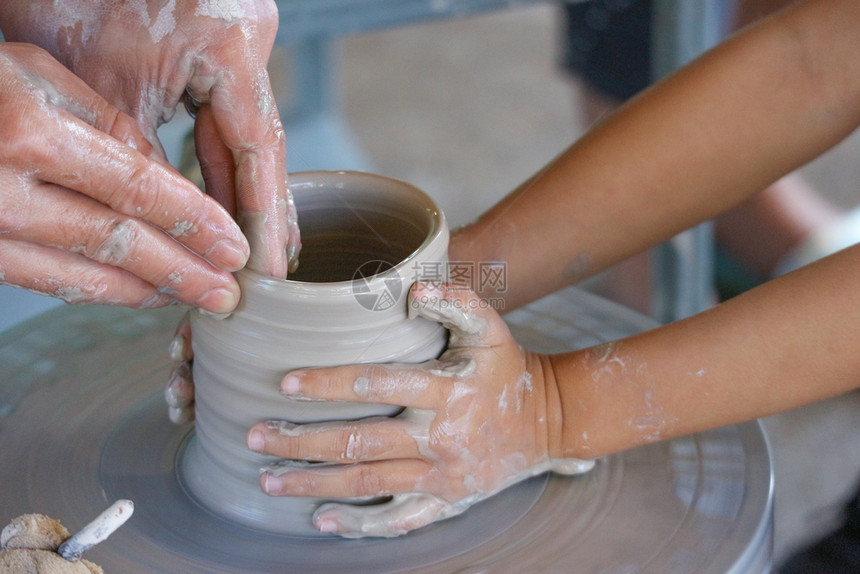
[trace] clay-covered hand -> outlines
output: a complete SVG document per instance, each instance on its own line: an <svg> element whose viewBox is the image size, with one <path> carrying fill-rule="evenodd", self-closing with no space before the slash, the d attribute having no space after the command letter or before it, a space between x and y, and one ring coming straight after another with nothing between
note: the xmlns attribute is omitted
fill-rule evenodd
<svg viewBox="0 0 860 574"><path fill-rule="evenodd" d="M243 267L248 255L248 244L227 211L151 153L153 149L132 118L116 109L44 51L29 44L0 43L0 206L0 280L70 301L145 307L161 306L178 300L215 312L229 312L238 301L238 286L229 271Z"/></svg>
<svg viewBox="0 0 860 574"><path fill-rule="evenodd" d="M156 133L157 127L170 119L181 100L196 112L195 142L208 193L217 199L239 222L252 246L249 266L277 277L286 277L288 262L300 248L298 230L286 184L285 139L266 69L278 25L277 9L273 0L143 0L132 2L109 0L4 0L0 9L0 25L7 40L29 42L45 48L108 101L135 119L149 142L162 154Z"/></svg>
<svg viewBox="0 0 860 574"><path fill-rule="evenodd" d="M291 463L275 465L261 475L261 486L267 494L342 498L393 496L389 502L365 506L336 503L324 503L313 515L317 529L347 537L396 536L465 511L468 507L526 478L548 471L578 473L590 469L593 462L561 458L549 429L558 427L558 409L548 407L547 397L556 393L547 357L524 351L512 338L503 320L471 291L452 285L415 284L409 293L409 315L439 321L451 331L448 348L440 358L419 365L397 364L358 365L293 371L284 378L281 388L286 397L378 403L406 406L396 418L376 417L359 421L297 425L278 420L256 425L248 433L248 446L254 451L287 459L330 463L317 466Z"/></svg>

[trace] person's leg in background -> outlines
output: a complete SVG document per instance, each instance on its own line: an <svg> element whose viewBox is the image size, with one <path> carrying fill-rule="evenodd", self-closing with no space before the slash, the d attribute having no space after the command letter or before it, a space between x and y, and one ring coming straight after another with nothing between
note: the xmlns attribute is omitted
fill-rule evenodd
<svg viewBox="0 0 860 574"><path fill-rule="evenodd" d="M651 2L639 0L593 0L563 4L562 43L561 63L571 80L580 124L587 128L614 110L622 103L649 85L651 77L650 37L651 33ZM608 298L645 314L650 314L651 284L651 253L645 252L622 262L587 283L590 288Z"/></svg>

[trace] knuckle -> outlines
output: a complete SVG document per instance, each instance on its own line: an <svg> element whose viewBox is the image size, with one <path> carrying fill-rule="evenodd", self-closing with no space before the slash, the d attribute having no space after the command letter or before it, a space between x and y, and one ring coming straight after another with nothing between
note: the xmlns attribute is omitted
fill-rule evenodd
<svg viewBox="0 0 860 574"><path fill-rule="evenodd" d="M128 261L135 244L142 233L139 223L132 219L126 218L108 220L97 233L93 234L84 249L86 255L90 258L101 263L114 266L120 266Z"/></svg>
<svg viewBox="0 0 860 574"><path fill-rule="evenodd" d="M17 106L19 112L6 115L3 120L3 128L0 132L0 161L6 164L16 166L23 169L29 169L47 163L46 153L48 146L43 135L44 131L39 129L35 124L37 114L33 114L31 110L32 106L30 102L19 102Z"/></svg>
<svg viewBox="0 0 860 574"><path fill-rule="evenodd" d="M107 199L108 205L121 212L148 220L161 213L161 201L159 181L159 174L153 164L141 156L129 158L129 165L131 165L122 181L109 195Z"/></svg>
<svg viewBox="0 0 860 574"><path fill-rule="evenodd" d="M154 151L154 147L143 135L134 119L106 102L105 101L104 108L98 116L104 124L104 131L112 137L136 150L146 157L151 157Z"/></svg>
<svg viewBox="0 0 860 574"><path fill-rule="evenodd" d="M26 194L16 197L14 196L19 194L0 194L0 235L4 235L8 238L13 238L15 232L25 229L31 222L32 213L21 203L26 203ZM16 185L14 180L6 182L6 178L0 178L0 185L3 185L6 191L12 191L12 187Z"/></svg>
<svg viewBox="0 0 860 574"><path fill-rule="evenodd" d="M448 479L446 475L434 467L433 471L428 472L422 476L418 484L418 489L425 492L440 493L448 491Z"/></svg>
<svg viewBox="0 0 860 574"><path fill-rule="evenodd" d="M314 493L318 487L319 480L318 476L311 472L293 470L280 474L281 482L281 487L273 491L273 493L282 495L303 496L308 496Z"/></svg>
<svg viewBox="0 0 860 574"><path fill-rule="evenodd" d="M363 367L353 384L353 391L358 395L368 399L385 399L391 396L396 390L396 386L391 384L392 373L386 365L380 364L374 364Z"/></svg>
<svg viewBox="0 0 860 574"><path fill-rule="evenodd" d="M431 427L429 435L429 445L433 453L433 458L436 462L445 467L454 469L459 468L465 468L463 456L463 452L469 445L455 439L451 429L447 428L447 425L441 424Z"/></svg>
<svg viewBox="0 0 860 574"><path fill-rule="evenodd" d="M372 466L366 465L359 465L355 467L353 481L355 486L355 490L359 495L368 496L366 495L381 496L389 494L384 480L381 474L377 472Z"/></svg>
<svg viewBox="0 0 860 574"><path fill-rule="evenodd" d="M85 272L76 280L71 282L52 285L51 290L47 293L52 296L60 299L71 305L84 304L96 304L105 302L107 300L106 293L108 289L101 277L97 272Z"/></svg>
<svg viewBox="0 0 860 574"><path fill-rule="evenodd" d="M198 155L198 159L201 169L205 173L219 173L229 174L234 168L233 157L225 154L216 155L212 154L207 155Z"/></svg>
<svg viewBox="0 0 860 574"><path fill-rule="evenodd" d="M353 429L345 429L339 433L337 444L344 445L340 455L343 460L350 461L356 461L365 460L367 453L365 443L361 436L361 434Z"/></svg>
<svg viewBox="0 0 860 574"><path fill-rule="evenodd" d="M316 451L313 433L308 433L306 428L302 425L293 424L286 421L271 421L266 425L268 430L264 434L267 454L275 454L285 459L306 460L314 460L320 458Z"/></svg>
<svg viewBox="0 0 860 574"><path fill-rule="evenodd" d="M316 475L307 471L306 473L301 473L300 478L295 484L296 492L299 496L309 495L315 493L320 486L320 478Z"/></svg>
<svg viewBox="0 0 860 574"><path fill-rule="evenodd" d="M160 267L158 273L152 280L162 294L171 295L176 295L183 292L187 292L190 288L189 283L190 270L186 266L174 261L170 262Z"/></svg>
<svg viewBox="0 0 860 574"><path fill-rule="evenodd" d="M313 447L299 436L292 436L276 433L276 434L266 434L266 445L265 449L268 454L276 455L291 460L313 460Z"/></svg>

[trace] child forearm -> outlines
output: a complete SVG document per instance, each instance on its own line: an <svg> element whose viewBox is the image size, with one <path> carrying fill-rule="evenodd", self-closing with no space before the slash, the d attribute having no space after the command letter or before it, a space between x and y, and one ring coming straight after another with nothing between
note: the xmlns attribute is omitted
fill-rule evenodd
<svg viewBox="0 0 860 574"><path fill-rule="evenodd" d="M599 456L648 443L769 415L836 395L860 386L860 246L856 246L746 293L707 312L634 337L583 351L551 357L550 381L559 391L548 398L558 397L555 405L549 405L557 426L550 443L562 454L579 457Z"/></svg>
<svg viewBox="0 0 860 574"><path fill-rule="evenodd" d="M816 0L774 17L728 41L667 80L642 94L567 150L560 157L454 238L451 252L459 259L506 261L508 275L507 310L583 278L732 207L786 173L807 162L850 134L860 122L860 59L855 57L860 40L860 4L849 0Z"/></svg>

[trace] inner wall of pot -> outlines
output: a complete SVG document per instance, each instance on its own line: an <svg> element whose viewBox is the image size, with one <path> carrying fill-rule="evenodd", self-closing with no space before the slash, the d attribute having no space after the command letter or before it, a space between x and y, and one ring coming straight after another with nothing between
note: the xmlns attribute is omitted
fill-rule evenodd
<svg viewBox="0 0 860 574"><path fill-rule="evenodd" d="M368 277L388 270L406 259L421 247L434 230L432 215L425 207L405 201L393 205L381 205L374 193L348 193L317 188L297 191L295 199L302 235L302 247L298 269L289 275L289 280L310 283L339 282ZM332 207L334 197L339 205Z"/></svg>

